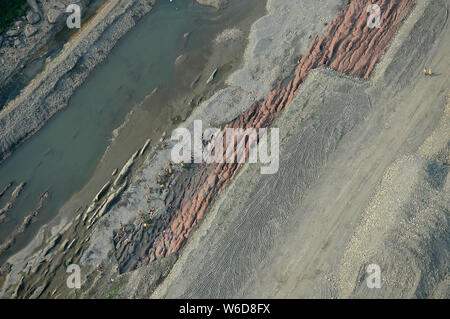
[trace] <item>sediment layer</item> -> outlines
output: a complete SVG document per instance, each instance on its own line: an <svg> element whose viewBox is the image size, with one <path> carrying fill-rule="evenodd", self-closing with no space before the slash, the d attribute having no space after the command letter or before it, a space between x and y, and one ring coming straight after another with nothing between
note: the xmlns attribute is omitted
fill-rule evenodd
<svg viewBox="0 0 450 319"><path fill-rule="evenodd" d="M196 0L198 3L202 5L211 6L218 9L226 5L228 0Z"/></svg>
<svg viewBox="0 0 450 319"><path fill-rule="evenodd" d="M372 74L374 66L384 52L403 19L408 13L415 1L384 1L382 5L382 22L384 18L388 23L382 23L382 28L369 30L366 26L367 15L363 1L352 1L330 26L328 32L322 37L315 37L307 53L300 60L292 77L281 83L270 94L268 98L255 103L243 114L226 126L229 127L268 127L281 111L289 105L297 90L305 79L309 71L320 66L331 67L340 72L344 72L362 78L367 78ZM175 172L171 179L177 179L177 189L164 195L164 204L168 212L164 219L159 220L153 236L149 236L141 229L127 229L133 242L139 241L143 242L141 246L122 240L115 241L119 265L123 271L131 270L165 256L169 256L181 248L192 231L194 226L202 219L209 206L224 189L238 172L240 165L220 164L222 165L203 165L190 169ZM162 235L162 230L169 230ZM359 24L359 30L354 27Z"/></svg>
<svg viewBox="0 0 450 319"><path fill-rule="evenodd" d="M369 28L367 24L368 17L366 1L355 0L350 2L331 24L325 35L321 37L316 36L312 41L308 51L300 60L291 79L282 82L269 95L267 99L256 102L250 108L224 128L222 132L227 128L260 128L269 127L282 110L287 107L294 97L298 89L312 69L320 67L329 67L337 71L361 78L369 78L381 56L385 53L392 38L414 5L415 0L380 1L381 13L381 28ZM166 232L157 237L157 241L148 244L140 251L133 248L128 258L122 258L122 263L128 264L127 270L133 270L139 265L144 265L157 259L168 256L182 248L193 229L203 217L209 205L224 189L237 174L242 164L224 164L200 165L186 183L187 190L181 194L181 198L166 203L172 209L176 209L176 213L172 215ZM129 261L134 256L140 256L138 260L130 266ZM248 154L248 142L238 141L244 143Z"/></svg>
<svg viewBox="0 0 450 319"><path fill-rule="evenodd" d="M23 233L26 229L32 222L34 218L36 218L40 211L46 203L50 192L46 191L39 197L39 201L37 207L27 214L24 219L22 223L14 230L11 233L6 240L0 243L0 255L10 248L14 243L19 235Z"/></svg>
<svg viewBox="0 0 450 319"><path fill-rule="evenodd" d="M10 209L14 206L21 192L25 186L26 182L22 182L16 187L12 193L10 198L3 208L0 209L0 225L6 217L6 215ZM5 191L10 187L11 183L5 188Z"/></svg>
<svg viewBox="0 0 450 319"><path fill-rule="evenodd" d="M204 219L190 236L170 274L150 297L155 298L406 298L445 297L448 293L448 225L448 134L444 133L446 118L443 109L448 93L448 38L448 1L428 1L418 0L414 10L396 34L385 55L367 81L324 68L312 70L290 104L271 125L280 131L280 170L274 175L260 175L258 165L245 165L239 172L238 178L228 185L218 200L211 204ZM381 268L381 289L370 289L367 267L375 263ZM425 64L440 74L431 77L421 75ZM159 261L137 270L139 274L150 274ZM138 281L134 271L129 277L133 285Z"/></svg>

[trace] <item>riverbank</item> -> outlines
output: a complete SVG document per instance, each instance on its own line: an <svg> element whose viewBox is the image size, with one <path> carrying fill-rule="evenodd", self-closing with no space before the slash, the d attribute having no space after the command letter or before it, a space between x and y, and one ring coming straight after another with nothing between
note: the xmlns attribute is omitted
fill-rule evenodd
<svg viewBox="0 0 450 319"><path fill-rule="evenodd" d="M289 214L315 184L318 177L327 164L332 171L339 164L343 172L355 170L347 165L352 159L328 162L333 156L357 154L360 149L372 144L366 141L354 144L346 139L364 134L371 136L383 127L376 115L370 132L356 130L377 104L382 115L390 108L381 102L411 84L410 79L417 75L415 69L395 67L385 61L398 61L398 55L384 57L368 97L366 91L371 84L328 70L310 71L323 65L362 78L368 78L411 8L413 1L398 1L392 7L383 2L385 27L371 32L366 30L354 39L356 46L349 45L348 25L356 24L364 28L366 20L364 6L356 0L338 16L325 34L308 41L308 33L302 38L310 44L298 62L298 52L276 50L266 38L253 37L258 30L258 22L263 26L285 26L275 19L277 15L288 23L289 11L298 21L298 12L276 6L277 0L268 3L269 14L261 19L253 26L246 57L251 56L242 69L229 78L228 84L251 77L254 81L220 91L199 106L183 125L189 127L194 119L205 119L204 126L226 124L228 120L232 126L269 125L275 120L276 125L292 131L284 131L284 145L291 145L291 155L282 157L281 174L263 178L246 165L234 183L229 181L238 174L238 166L176 168L176 174L168 175L166 168L172 143L152 145L160 152L147 158L143 166L130 176L114 177L114 186L86 210L80 213L68 233L55 235L27 269L29 276L24 277L16 287L17 292L25 291L27 295L38 296L45 290L47 296L96 297L147 297L162 283L153 296L158 297L184 296L199 297L240 296L249 286L248 293L273 295L286 286L280 287L290 273L283 270L274 280L273 271L280 271L280 264L272 265L266 254L276 254L274 260L288 261L292 251L276 256L286 235L294 238L287 247L304 251L297 243L307 242L308 237L298 240L299 233L295 226L284 228L288 221L297 226L310 216L311 222L302 224L306 234L318 234L324 225L332 229L317 241L325 249L347 241L351 232L345 230L348 224L342 222L339 233L346 237L327 242L335 223L327 223L332 207L343 207L336 216L352 219L368 198L356 201L354 209L349 210L346 204L354 201L344 200L325 209L313 207L320 201L314 196L298 214ZM82 291L65 291L64 286L64 266L71 262L81 262L85 276ZM269 71L270 77L255 63L277 58L276 53L284 54L282 61L294 60L289 67ZM148 192L147 184L156 189L154 177L158 176L174 186L148 201L145 196ZM309 274L330 283L328 274L321 275L319 261L313 271L308 268L310 259L299 253L299 260L305 260L304 268L294 274ZM149 228L143 226L136 212L154 206L156 210ZM377 37L380 45L363 59L353 47L371 47L371 37ZM384 141L400 135L397 146L403 146L407 135L400 125L394 133L388 133ZM257 280L243 271L249 264L266 273ZM423 138L439 117L439 108L429 119ZM440 36L437 30L422 47L431 48ZM417 67L427 59L426 53L418 51L414 62ZM124 193L118 203L106 211L118 190ZM350 195L358 192L365 176L359 176ZM99 277L94 270L99 263L105 264L104 277ZM401 83L391 91L375 84L384 83ZM321 296L333 297L338 294L326 287ZM345 277L348 273L343 272L341 293L346 296ZM446 17L441 15L435 22L438 30L441 22L446 23ZM142 151L137 150L130 163L135 164ZM340 176L331 180L331 185L349 178ZM356 150L341 149L341 145L356 145ZM423 20L425 24L435 13L432 9ZM409 123L410 113L406 112L401 123ZM326 198L330 188L323 188L321 199ZM327 13L334 17L339 10L335 7ZM286 76L294 67L296 72L285 82ZM260 279L267 280L266 289L261 289ZM423 41L423 34L414 29L419 41ZM254 103L259 92L265 100ZM420 26L416 14L411 24ZM446 92L437 86L438 97ZM372 185L376 184L379 175L373 175ZM220 197L213 197L215 191L225 193ZM58 284L46 282L47 278L54 278ZM325 23L315 26L325 32ZM276 32L283 44L283 32ZM393 50L403 46L395 41ZM289 103L295 107L282 111ZM126 226L123 234L120 228L122 222ZM290 297L292 290L288 287L285 291ZM233 266L227 262L232 256L234 261ZM283 125L275 119L280 114ZM223 107L230 95L233 99ZM370 196L370 188L362 194ZM330 185L330 181L323 180L323 185ZM292 29L287 29L285 34L291 35ZM332 188L339 191L348 186ZM340 199L342 193L330 198ZM196 227L205 215L207 219ZM337 41L343 46L334 47ZM319 213L325 216L318 221ZM130 185L124 192L123 185ZM249 70L249 64L257 67ZM254 77L262 73L264 78ZM247 180L241 177L247 172ZM368 159L363 153L361 160ZM181 258L177 261L181 247ZM308 233L309 228L316 230Z"/></svg>
<svg viewBox="0 0 450 319"><path fill-rule="evenodd" d="M167 141L167 148L146 161L143 169L138 171L138 178L132 178L130 189L124 193L123 198L99 223L92 235L90 248L85 252L81 260L85 265L105 261L105 276L113 276L117 283L113 285L123 287L114 293L114 297L144 297L151 293L169 272L178 255L175 251L166 258L157 257L152 260L152 254L158 254L165 251L155 251L155 244L166 235L170 237L170 228L165 228L177 213L180 206L180 191L184 194L187 202L196 195L196 187L188 188L185 194L183 188L191 173L194 167L185 167L181 173L177 168L174 177L167 177L167 161L170 157L171 142ZM244 66L227 80L228 86L214 95L211 99L200 105L182 126L190 128L193 119L202 119L205 127L219 125L233 119L251 106L256 96L266 96L277 81L287 77L301 55L307 52L311 32L323 33L326 28L325 23L338 12L340 2L319 6L314 2L299 1L288 5L277 1L269 1L267 8L269 13L253 25L249 45L246 51ZM165 184L173 184L172 189L166 190L148 203L146 202L147 184L154 190L159 187L153 178L159 174ZM143 232L141 221L135 217L139 210L146 212L146 207L155 207L155 213L148 232ZM102 292L112 290L104 282L98 281L94 288L82 294L92 296L101 296ZM126 225L128 236L113 240L114 247L110 242L120 228L115 226L120 220ZM267 34L277 34L272 43L266 40ZM313 6L316 10L314 17L306 14ZM299 12L305 12L305 20L298 18ZM128 274L118 275L133 269L137 269ZM290 47L286 42L288 38L292 41ZM279 67L273 68L276 60ZM247 77L252 77L252 81L247 81Z"/></svg>
<svg viewBox="0 0 450 319"><path fill-rule="evenodd" d="M259 165L244 165L234 180L211 206L203 222L189 239L173 269L153 294L151 298L448 298L449 192L448 161L449 157L448 118L449 60L446 56L450 35L448 25L448 3L421 1L411 3L398 1L392 8L397 11L403 6L412 11L388 15L399 19L386 25L388 30L397 24L400 28L367 82L326 68L312 69L288 107L271 125L280 129L280 168L278 174L263 176L259 173ZM377 264L381 271L381 289L370 289L366 283L366 266ZM145 286L140 277L152 274L149 267L129 276L128 292L135 285ZM439 71L439 76L423 77L423 64ZM314 42L323 45L325 55L331 47L325 37ZM357 5L345 13L345 19L359 16L354 10ZM344 67L338 55L331 55L338 69ZM335 35L349 25L330 26ZM378 53L370 49L370 58ZM403 52L412 52L406 58ZM359 21L365 21L364 14Z"/></svg>
<svg viewBox="0 0 450 319"><path fill-rule="evenodd" d="M102 9L78 34L75 38L65 44L64 48L52 61L48 62L44 70L34 79L26 87L16 98L8 103L0 112L0 160L2 161L17 147L40 129L56 112L66 106L75 89L79 87L98 63L102 62L120 38L136 25L136 21L152 10L154 2L145 0L138 1L120 0L110 0Z"/></svg>
<svg viewBox="0 0 450 319"><path fill-rule="evenodd" d="M199 106L189 118L202 118L208 123L223 123L234 118L249 107L257 97L267 96L276 82L288 76L302 54L306 53L313 34L324 32L326 28L326 24L337 12L341 2L337 1L319 6L312 2L299 1L288 5L277 1L271 1L267 6L270 14L253 25L249 44L244 57L244 67L233 74L227 82L227 87L217 93L210 99ZM139 206L146 205L145 198L146 183L154 183L153 179L167 164L167 159L170 151L164 150L146 161L145 171L138 170L138 177L134 176L129 189L122 197L122 201L127 205L132 202L132 206L121 209L121 202L111 209L103 218L108 218L107 222L98 221L92 233L90 248L81 257L81 252L85 250L88 243L84 240L85 236L81 234L77 246L71 247L75 260L83 259L93 265L110 254L112 248L109 241L120 220L127 223L135 219ZM44 268L31 270L38 272L33 276L38 276L45 281L45 277L55 276L55 267ZM78 223L71 226L71 233L75 232L79 235L86 226ZM271 35L278 34L272 43L266 41L266 36L269 29ZM315 9L315 15L306 14L312 5ZM298 12L304 12L304 19L298 19ZM102 207L98 207L93 211L89 211L95 215ZM29 290L28 286L19 285L22 289ZM57 234L49 242L54 244ZM105 262L113 268L114 262ZM60 277L65 275L58 271ZM226 109L222 105L230 105ZM275 27L277 31L270 30ZM274 64L278 66L273 69ZM154 279L159 280L156 275ZM248 81L249 76L252 80Z"/></svg>
<svg viewBox="0 0 450 319"><path fill-rule="evenodd" d="M206 99L216 90L223 86L223 82L229 73L239 67L242 52L247 42L246 37L248 30L255 19L263 14L265 8L256 6L252 6L251 0L245 3L233 1L222 11L213 14L211 18L196 18L204 20L190 30L186 29L184 37L182 33L180 39L185 48L181 57L173 58L172 63L176 61L174 72L169 83L175 83L167 87L161 87L133 108L125 124L117 130L118 134L110 145L91 181L62 208L56 220L41 229L32 243L9 260L13 265L11 275L26 266L27 262L36 261L36 255L32 255L45 240L60 231L69 223L69 227L75 215L80 213L80 207L85 209L94 196L111 177L111 173L117 168L122 166L133 153L151 136L156 142L164 131L176 126L179 120L175 116L182 118L189 115L200 100ZM206 24L210 26L207 34L222 34L217 41L210 41L208 45L200 44L204 42L204 31L196 30ZM206 83L211 74L217 68L217 75L211 83ZM69 252L79 248L74 244L67 248ZM176 19L181 10L176 11L170 10ZM82 238L86 235L80 231L76 236ZM233 31L222 33L223 27ZM13 275L10 283L19 278ZM68 232L67 237L74 236L73 232ZM41 279L51 276L50 272ZM188 10L200 11L194 7Z"/></svg>
<svg viewBox="0 0 450 319"><path fill-rule="evenodd" d="M8 96L0 98L0 111L4 106L5 102L14 98L14 95L8 87L15 86L15 82L19 80L23 73L27 73L32 64L37 60L46 55L46 51L50 50L51 43L64 31L65 27L66 8L70 3L70 1L64 0L56 0L41 2L36 2L36 0L22 0L21 11L17 10L16 14L23 13L14 18L13 25L0 34L0 66L3 72L0 76L0 94ZM89 20L91 11L96 9L96 3L103 0L84 0L78 2L83 13L82 18L83 24Z"/></svg>

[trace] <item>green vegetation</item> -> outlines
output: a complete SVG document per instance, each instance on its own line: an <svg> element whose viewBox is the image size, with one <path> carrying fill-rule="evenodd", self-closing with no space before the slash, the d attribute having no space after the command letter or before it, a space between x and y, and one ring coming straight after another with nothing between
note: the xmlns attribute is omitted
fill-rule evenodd
<svg viewBox="0 0 450 319"><path fill-rule="evenodd" d="M0 35L4 32L9 28L16 18L25 14L29 7L26 0L8 0L6 1L2 0L0 3Z"/></svg>
<svg viewBox="0 0 450 319"><path fill-rule="evenodd" d="M109 291L106 296L106 299L115 299L120 291L126 286L128 282L128 278L122 278L118 283L114 284L112 284L113 287Z"/></svg>

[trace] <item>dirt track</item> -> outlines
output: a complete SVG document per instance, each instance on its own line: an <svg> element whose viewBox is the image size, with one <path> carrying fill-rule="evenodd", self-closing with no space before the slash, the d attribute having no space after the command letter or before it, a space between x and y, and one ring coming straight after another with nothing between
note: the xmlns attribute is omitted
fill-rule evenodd
<svg viewBox="0 0 450 319"><path fill-rule="evenodd" d="M282 144L280 170L276 175L260 176L258 167L246 165L207 215L199 230L193 234L169 276L152 296L157 298L171 297L362 297L448 297L449 251L448 215L449 181L447 176L449 156L448 105L450 35L448 25L448 1L417 1L417 7L402 28L369 83L354 79L333 71L321 69L312 71L287 110L271 127L279 127ZM364 264L379 263L382 273L382 289L368 289L364 281ZM432 77L423 77L423 66L432 66L436 74Z"/></svg>

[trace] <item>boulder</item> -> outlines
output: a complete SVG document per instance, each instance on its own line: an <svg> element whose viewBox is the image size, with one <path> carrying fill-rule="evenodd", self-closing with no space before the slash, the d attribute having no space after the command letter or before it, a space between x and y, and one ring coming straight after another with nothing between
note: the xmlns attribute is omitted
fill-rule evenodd
<svg viewBox="0 0 450 319"><path fill-rule="evenodd" d="M14 47L17 48L21 48L23 45L21 40L17 38L14 42Z"/></svg>
<svg viewBox="0 0 450 319"><path fill-rule="evenodd" d="M47 19L49 23L54 24L62 17L62 12L59 10L55 8L50 8L47 13Z"/></svg>
<svg viewBox="0 0 450 319"><path fill-rule="evenodd" d="M37 13L31 10L29 10L26 16L26 18L29 24L34 24L40 21L40 15Z"/></svg>
<svg viewBox="0 0 450 319"><path fill-rule="evenodd" d="M228 0L197 0L198 3L202 5L209 6L211 6L217 9L219 9L223 7L227 4Z"/></svg>
<svg viewBox="0 0 450 319"><path fill-rule="evenodd" d="M206 84L210 84L215 78L217 74L218 70L217 67L210 76L206 82Z"/></svg>
<svg viewBox="0 0 450 319"><path fill-rule="evenodd" d="M24 30L24 33L27 38L32 36L33 35L38 31L37 28L29 24L29 25L26 26Z"/></svg>
<svg viewBox="0 0 450 319"><path fill-rule="evenodd" d="M151 139L148 139L143 146L140 151L139 156L142 156L150 144L151 143Z"/></svg>
<svg viewBox="0 0 450 319"><path fill-rule="evenodd" d="M11 271L12 267L12 265L10 263L6 262L5 265L4 263L0 269L0 272L6 274L7 274Z"/></svg>
<svg viewBox="0 0 450 319"><path fill-rule="evenodd" d="M24 21L20 20L18 22L17 20L14 24L14 27L17 29L21 29L23 27L24 23Z"/></svg>
<svg viewBox="0 0 450 319"><path fill-rule="evenodd" d="M94 199L94 202L98 202L106 193L109 188L109 187L111 184L111 183L109 180L101 189L97 194Z"/></svg>
<svg viewBox="0 0 450 319"><path fill-rule="evenodd" d="M6 32L6 35L9 37L14 37L18 35L19 35L20 31L19 29L13 28L15 29L11 29Z"/></svg>
<svg viewBox="0 0 450 319"><path fill-rule="evenodd" d="M27 0L28 5L29 5L34 12L39 13L39 8L36 2L36 0Z"/></svg>
<svg viewBox="0 0 450 319"><path fill-rule="evenodd" d="M60 10L65 11L65 10L67 6L65 3L67 1L57 0L53 0L50 2L50 6L53 7L55 7ZM72 1L68 3L78 4L79 6L79 1Z"/></svg>

